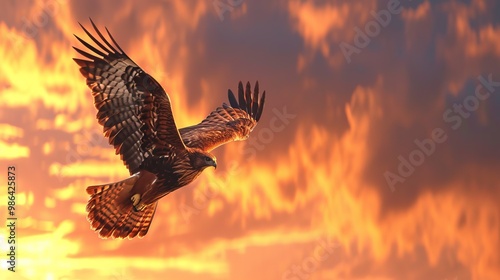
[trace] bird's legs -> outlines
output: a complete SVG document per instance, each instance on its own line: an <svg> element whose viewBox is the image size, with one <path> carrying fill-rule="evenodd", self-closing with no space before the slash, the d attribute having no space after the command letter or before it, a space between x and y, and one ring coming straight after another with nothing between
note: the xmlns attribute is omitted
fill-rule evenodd
<svg viewBox="0 0 500 280"><path fill-rule="evenodd" d="M143 210L145 207L146 206L142 203L141 202L141 195L139 194L134 194L130 199L133 203L133 205L134 211L138 212Z"/></svg>

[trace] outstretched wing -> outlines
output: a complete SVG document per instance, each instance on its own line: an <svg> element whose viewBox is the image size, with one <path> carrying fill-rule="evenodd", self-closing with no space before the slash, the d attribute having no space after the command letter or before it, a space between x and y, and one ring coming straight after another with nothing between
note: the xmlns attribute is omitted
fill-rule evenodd
<svg viewBox="0 0 500 280"><path fill-rule="evenodd" d="M233 141L238 141L247 139L250 133L256 125L260 118L263 110L265 98L265 90L259 101L259 85L257 81L252 95L250 83L247 82L245 92L243 89L243 84L239 81L238 92L238 102L232 91L228 89L228 95L230 106L224 103L222 106L217 108L213 111L200 123L196 125L180 129L179 131L186 146L193 148L199 148L206 151L210 151L223 144Z"/></svg>
<svg viewBox="0 0 500 280"><path fill-rule="evenodd" d="M170 147L185 148L175 124L168 95L154 78L145 72L125 54L106 28L107 33L113 44L106 39L91 20L90 20L95 31L101 40L97 39L80 24L87 35L98 47L93 46L75 35L75 37L88 49L84 51L75 47L73 48L87 59L73 58L80 67L80 71L86 79L87 84L92 91L99 124L103 126L103 132L115 149L132 175L137 172L144 159L153 155L162 155Z"/></svg>

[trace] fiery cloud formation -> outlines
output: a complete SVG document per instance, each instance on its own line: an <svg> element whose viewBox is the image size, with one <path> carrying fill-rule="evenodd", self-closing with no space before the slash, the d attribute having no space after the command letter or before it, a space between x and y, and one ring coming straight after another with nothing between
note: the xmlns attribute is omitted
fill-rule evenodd
<svg viewBox="0 0 500 280"><path fill-rule="evenodd" d="M500 124L500 4L492 0L452 1L397 1L400 9L380 24L376 17L389 8L390 0L350 1L191 1L144 1L140 2L43 0L39 1L7 1L0 23L0 159L5 174L12 164L17 170L17 272L7 271L8 263L2 258L0 279L314 279L500 279L500 176ZM107 27L130 57L164 86L171 99L178 127L195 124L226 99L227 88L235 89L239 80L259 81L268 94L265 111L257 128L246 142L233 143L217 150L219 169L205 171L194 183L162 199L148 235L140 240L101 240L89 227L85 214L86 186L123 179L129 174L103 136L95 118L91 95L72 58L78 56L71 46L79 44L72 34L84 35L77 22L89 26L88 16L100 27ZM0 195L1 219L7 219L7 175ZM1 255L8 251L8 227L0 228ZM341 48L343 42L359 49L348 60ZM361 47L355 45L363 40L362 31L370 41Z"/></svg>

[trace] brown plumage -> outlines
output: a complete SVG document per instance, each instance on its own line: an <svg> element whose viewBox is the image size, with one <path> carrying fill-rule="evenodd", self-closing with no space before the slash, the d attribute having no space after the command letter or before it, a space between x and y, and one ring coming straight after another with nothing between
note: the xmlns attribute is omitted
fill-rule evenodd
<svg viewBox="0 0 500 280"><path fill-rule="evenodd" d="M103 132L130 172L131 177L119 182L87 187L87 193L91 196L87 205L88 219L92 228L103 238L132 238L136 236L142 237L146 235L156 210L158 200L169 193L192 182L208 166L216 167L216 159L209 151L228 142L247 139L260 118L264 105L265 91L259 101L259 86L257 81L253 94L248 82L244 91L241 81L238 88L238 101L230 89L228 95L230 105L224 104L213 111L199 124L178 130L173 117L169 97L157 81L145 72L124 53L106 28L107 33L112 43L107 40L91 20L92 25L100 40L95 37L81 25L84 31L98 47L93 46L74 35L88 50L84 51L75 47L76 51L87 59L74 58L92 93L97 111L97 122L103 126Z"/></svg>

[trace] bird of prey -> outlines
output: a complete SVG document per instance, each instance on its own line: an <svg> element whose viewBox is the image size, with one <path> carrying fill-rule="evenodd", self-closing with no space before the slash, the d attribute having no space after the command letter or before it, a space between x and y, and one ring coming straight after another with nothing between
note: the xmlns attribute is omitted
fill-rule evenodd
<svg viewBox="0 0 500 280"><path fill-rule="evenodd" d="M265 99L265 90L259 100L259 86L257 81L252 94L250 82L243 89L243 84L239 82L237 99L232 91L228 90L229 106L225 103L211 112L206 118L196 125L178 129L174 119L169 96L155 79L140 68L119 46L106 28L107 34L112 43L104 37L94 23L90 20L97 36L92 35L84 26L79 24L96 46L90 44L79 37L74 35L87 49L73 48L86 59L74 58L92 93L97 114L98 123L102 126L104 135L114 147L128 169L131 176L123 181L87 187L86 191L90 196L86 209L91 228L97 232L101 238L125 238L144 237L148 231L157 207L158 200L171 192L192 182L206 167L217 167L216 159L210 151L225 143L247 139L261 117Z"/></svg>

